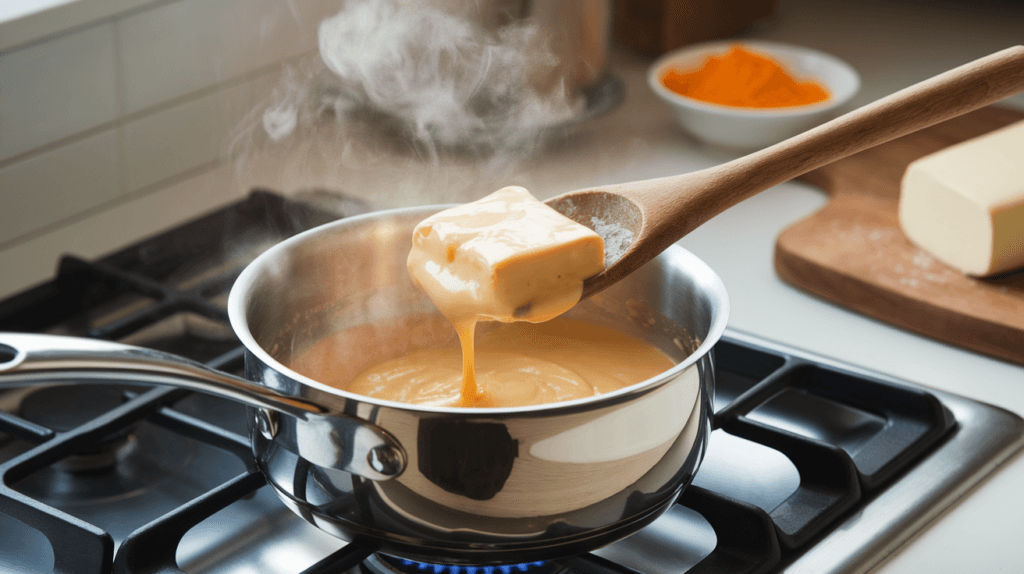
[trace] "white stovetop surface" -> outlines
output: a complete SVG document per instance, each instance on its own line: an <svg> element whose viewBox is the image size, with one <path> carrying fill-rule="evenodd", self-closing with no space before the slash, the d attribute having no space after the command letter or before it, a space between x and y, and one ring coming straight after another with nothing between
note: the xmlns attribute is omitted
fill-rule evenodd
<svg viewBox="0 0 1024 574"><path fill-rule="evenodd" d="M918 336L807 295L780 280L772 266L774 240L785 227L819 209L827 200L821 192L803 184L791 183L778 186L723 213L681 241L721 275L731 295L730 327L1024 414L1024 366L1004 362ZM586 124L574 139L513 170L480 171L458 168L439 174L430 167L404 166L403 176L392 173L379 182L365 170L346 172L316 169L316 160L290 152L269 154L248 166L258 168L235 178L241 190L257 184L288 193L315 185L368 196L381 207L439 201L409 192L409 179L418 179L463 190L443 198L452 202L511 183L523 184L541 197L588 186L668 175L697 169L736 157L735 153L705 148L681 133L667 110L646 87L644 73L651 59L616 51L611 68L627 85L627 101L611 114ZM950 0L884 1L782 0L778 15L755 26L745 36L801 44L829 52L851 63L862 75L863 89L850 106L862 105L920 80L1011 45L1024 44L1024 9L1015 0L989 0L978 5ZM1023 572L1024 563L1020 537L1024 530L1024 459L1017 455L878 569L885 574L917 572ZM1006 102L1024 110L1024 97L1017 96Z"/></svg>
<svg viewBox="0 0 1024 574"><path fill-rule="evenodd" d="M723 213L680 242L720 273L730 293L732 308L729 326L1001 407L1024 415L1024 367L997 360L915 335L808 295L783 282L773 270L773 241L784 228L823 206L826 196L809 186L791 183L776 187ZM853 106L862 105L934 74L1011 45L1024 44L1024 10L1007 2L988 2L974 9L954 2L846 3L812 1L782 3L779 17L750 31L749 36L806 45L833 53L858 68L864 85ZM1019 546L1024 527L1024 458L1016 456L876 570L883 573L936 572L1024 572L1024 555ZM672 174L715 157L676 132L644 86L630 81L630 99L625 106L635 112L620 114L621 128L628 134L621 145L637 148L634 161L619 168L612 178L624 180ZM1006 103L1022 108L1024 100L1018 95Z"/></svg>

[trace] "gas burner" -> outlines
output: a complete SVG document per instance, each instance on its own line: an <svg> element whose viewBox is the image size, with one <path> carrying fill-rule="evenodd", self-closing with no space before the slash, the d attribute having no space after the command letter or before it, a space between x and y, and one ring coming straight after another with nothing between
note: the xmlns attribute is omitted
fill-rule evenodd
<svg viewBox="0 0 1024 574"><path fill-rule="evenodd" d="M194 446L186 438L162 431L151 425L140 423L119 428L93 444L29 475L14 485L17 490L35 499L61 507L102 504L137 495L168 477L167 468L184 468L192 461ZM23 399L19 413L24 419L60 432L67 432L123 404L123 389L115 386L93 385L58 385L33 391Z"/></svg>
<svg viewBox="0 0 1024 574"><path fill-rule="evenodd" d="M376 553L369 556L363 563L364 567L372 574L519 574L523 573L534 574L552 574L563 569L554 562L538 561L513 564L475 566L467 565L425 563Z"/></svg>
<svg viewBox="0 0 1024 574"><path fill-rule="evenodd" d="M188 439L149 425L144 425L125 437L115 448L107 447L95 454L76 454L43 468L12 485L17 490L37 500L65 509L84 506L105 506L120 500L139 496L161 483L174 477L174 473L188 468L195 456L195 445Z"/></svg>
<svg viewBox="0 0 1024 574"><path fill-rule="evenodd" d="M24 419L59 432L67 432L119 406L122 402L122 390L116 387L100 385L58 385L33 391L22 400L19 414ZM63 459L52 465L55 470L73 473L82 473L103 471L111 468L137 448L137 439L132 435L132 426L126 426L113 432L89 447Z"/></svg>

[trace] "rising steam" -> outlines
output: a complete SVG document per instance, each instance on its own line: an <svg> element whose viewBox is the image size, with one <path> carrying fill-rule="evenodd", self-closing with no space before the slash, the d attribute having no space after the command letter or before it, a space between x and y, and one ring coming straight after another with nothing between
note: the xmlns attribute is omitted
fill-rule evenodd
<svg viewBox="0 0 1024 574"><path fill-rule="evenodd" d="M319 29L319 62L287 71L262 117L262 126L270 140L281 141L306 128L329 120L341 125L359 121L387 127L381 131L406 140L436 160L439 149L462 148L521 157L534 150L547 130L578 115L583 104L578 96L568 93L558 75L559 62L549 49L545 37L534 23L511 16L499 25L479 21L471 10L445 9L415 0L350 0L338 14L321 22Z"/></svg>

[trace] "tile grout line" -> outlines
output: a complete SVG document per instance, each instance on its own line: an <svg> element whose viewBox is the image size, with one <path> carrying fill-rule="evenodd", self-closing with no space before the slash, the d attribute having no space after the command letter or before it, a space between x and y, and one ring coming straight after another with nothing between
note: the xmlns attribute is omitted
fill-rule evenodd
<svg viewBox="0 0 1024 574"><path fill-rule="evenodd" d="M122 127L139 119L183 105L226 89L234 88L280 71L284 66L291 65L315 53L314 49L307 52L266 65L231 79L183 94L141 110L128 113L118 118L44 144L1 160L0 165L1 169L28 159L83 140L109 130Z"/></svg>
<svg viewBox="0 0 1024 574"><path fill-rule="evenodd" d="M0 57L37 46L42 44L81 32L90 28L102 25L108 22L112 22L147 11L178 2L183 0L156 0L151 3L106 15L89 21L43 35L6 48L0 49Z"/></svg>
<svg viewBox="0 0 1024 574"><path fill-rule="evenodd" d="M107 211L127 204L170 187L211 172L235 160L231 158L218 158L201 165L173 175L143 187L138 190L124 193L116 198L105 201L80 212L0 243L0 252L15 248L22 244L29 242L69 226L86 220Z"/></svg>

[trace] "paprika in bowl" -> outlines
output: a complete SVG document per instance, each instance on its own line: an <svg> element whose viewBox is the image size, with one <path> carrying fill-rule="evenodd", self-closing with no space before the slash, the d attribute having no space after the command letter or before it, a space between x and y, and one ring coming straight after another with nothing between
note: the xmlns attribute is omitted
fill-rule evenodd
<svg viewBox="0 0 1024 574"><path fill-rule="evenodd" d="M692 45L663 56L650 67L647 80L653 91L670 105L677 120L686 131L703 142L736 150L754 150L773 144L811 128L825 121L856 94L860 85L859 75L851 66L832 56L812 49L764 41L725 41Z"/></svg>

